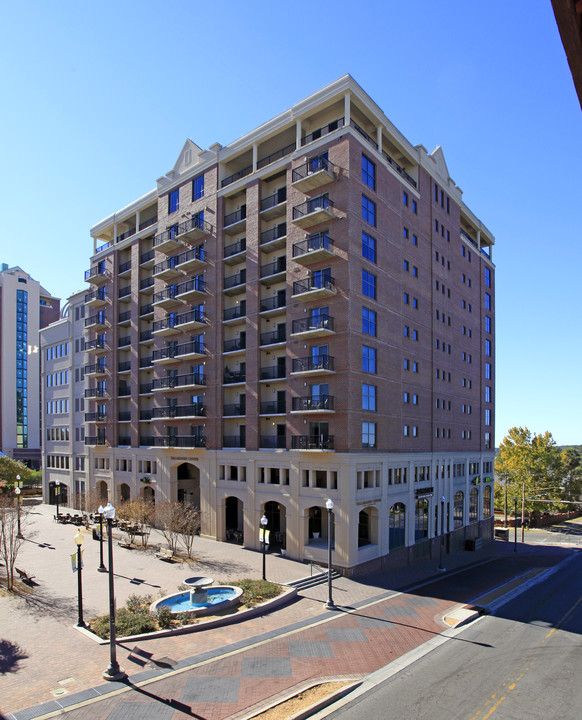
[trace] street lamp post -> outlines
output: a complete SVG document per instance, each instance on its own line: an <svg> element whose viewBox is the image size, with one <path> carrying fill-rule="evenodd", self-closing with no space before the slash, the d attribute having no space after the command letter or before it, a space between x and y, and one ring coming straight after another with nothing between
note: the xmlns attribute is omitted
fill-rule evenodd
<svg viewBox="0 0 582 720"><path fill-rule="evenodd" d="M115 516L115 509L109 501L105 507L100 506L99 511L105 518L107 522L108 538L109 591L110 641L110 663L107 669L103 673L103 678L107 680L118 681L125 679L127 675L120 667L116 655L116 636L115 613L114 584L113 553L112 522Z"/></svg>
<svg viewBox="0 0 582 720"><path fill-rule="evenodd" d="M263 515L260 521L262 528L262 549L263 553L262 560L262 579L266 581L266 528L268 521L266 515Z"/></svg>
<svg viewBox="0 0 582 720"><path fill-rule="evenodd" d="M442 572L447 571L443 564L444 546L445 539L444 516L444 504L446 499L443 495L441 498L441 539L440 546L439 565L437 569Z"/></svg>
<svg viewBox="0 0 582 720"><path fill-rule="evenodd" d="M332 592L332 513L334 505L333 501L331 499L327 499L326 504L326 508L328 512L328 598L324 606L327 609L332 610L336 607L333 601Z"/></svg>
<svg viewBox="0 0 582 720"><path fill-rule="evenodd" d="M17 539L24 539L21 530L21 488L22 484L20 475L16 475L16 484L15 491L17 498Z"/></svg>
<svg viewBox="0 0 582 720"><path fill-rule="evenodd" d="M83 608L82 585L82 552L81 548L84 538L84 537L80 529L74 537L74 541L77 546L77 563L78 585L78 618L77 627L86 627L83 617Z"/></svg>
<svg viewBox="0 0 582 720"><path fill-rule="evenodd" d="M56 508L56 512L57 522L59 518L59 507L60 485L60 480L56 480L55 483L55 490Z"/></svg>
<svg viewBox="0 0 582 720"><path fill-rule="evenodd" d="M101 511L99 514L99 536L100 558L100 562L99 566L97 570L100 572L107 572L107 569L104 564L103 559L103 514Z"/></svg>
<svg viewBox="0 0 582 720"><path fill-rule="evenodd" d="M517 552L517 497L515 497L514 500L514 552Z"/></svg>

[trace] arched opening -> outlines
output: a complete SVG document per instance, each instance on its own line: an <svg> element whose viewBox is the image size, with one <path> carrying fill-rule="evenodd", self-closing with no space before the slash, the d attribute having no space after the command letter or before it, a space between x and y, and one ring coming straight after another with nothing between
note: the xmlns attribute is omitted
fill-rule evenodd
<svg viewBox="0 0 582 720"><path fill-rule="evenodd" d="M478 520L478 488L475 487L470 490L469 509L469 523L474 522Z"/></svg>
<svg viewBox="0 0 582 720"><path fill-rule="evenodd" d="M457 529L463 527L464 521L464 492L460 490L455 493L454 498L453 518L454 524L454 529Z"/></svg>
<svg viewBox="0 0 582 720"><path fill-rule="evenodd" d="M428 499L424 498L417 500L415 508L415 542L418 542L428 537L429 505Z"/></svg>
<svg viewBox="0 0 582 720"><path fill-rule="evenodd" d="M390 508L389 523L389 549L392 550L405 546L406 536L406 507L403 503L397 502Z"/></svg>
<svg viewBox="0 0 582 720"><path fill-rule="evenodd" d="M119 490L120 502L125 502L130 500L130 488L128 484L124 483L123 483L119 485Z"/></svg>
<svg viewBox="0 0 582 720"><path fill-rule="evenodd" d="M313 506L308 509L306 514L307 532L307 544L314 546L327 547L329 530L328 509L318 506ZM334 544L335 516L332 511L331 537L332 547Z"/></svg>
<svg viewBox="0 0 582 720"><path fill-rule="evenodd" d="M58 499L59 507L68 505L68 486L61 482L58 487ZM49 483L49 504L56 505L57 491L57 486L54 481Z"/></svg>
<svg viewBox="0 0 582 720"><path fill-rule="evenodd" d="M266 528L270 533L270 551L276 551L286 547L286 514L284 506L274 501L268 501L264 506L263 511L268 521Z"/></svg>
<svg viewBox="0 0 582 720"><path fill-rule="evenodd" d="M492 494L491 487L492 486L488 485L484 487L483 496L483 517L487 518L491 517L492 512L491 505L491 500Z"/></svg>
<svg viewBox="0 0 582 720"><path fill-rule="evenodd" d="M195 508L200 510L200 471L198 467L190 463L183 463L177 466L177 498L178 502L189 504Z"/></svg>
<svg viewBox="0 0 582 720"><path fill-rule="evenodd" d="M108 485L106 481L99 481L97 484L97 493L102 505L107 504L108 500Z"/></svg>
<svg viewBox="0 0 582 720"><path fill-rule="evenodd" d="M244 541L243 526L244 503L238 498L231 496L226 498L225 503L225 540L229 542L235 542L241 545Z"/></svg>
<svg viewBox="0 0 582 720"><path fill-rule="evenodd" d="M323 512L321 507L317 506L309 507L308 514L308 538L310 543L312 539L316 540L322 536L322 520Z"/></svg>
<svg viewBox="0 0 582 720"><path fill-rule="evenodd" d="M154 489L150 486L145 486L143 490L143 497L146 502L151 502L149 503L155 504L155 493Z"/></svg>
<svg viewBox="0 0 582 720"><path fill-rule="evenodd" d="M377 512L376 508L370 507L360 511L358 518L358 547L362 547L371 544L377 544L378 540L377 533Z"/></svg>

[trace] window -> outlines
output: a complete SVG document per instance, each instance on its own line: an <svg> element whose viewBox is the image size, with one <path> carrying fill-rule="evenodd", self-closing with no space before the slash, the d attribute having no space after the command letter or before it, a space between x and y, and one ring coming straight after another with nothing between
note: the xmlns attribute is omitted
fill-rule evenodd
<svg viewBox="0 0 582 720"><path fill-rule="evenodd" d="M412 199L412 212L416 214L417 212L417 201L414 199Z"/></svg>
<svg viewBox="0 0 582 720"><path fill-rule="evenodd" d="M362 371L375 374L376 372L376 350L377 349L363 345L362 348Z"/></svg>
<svg viewBox="0 0 582 720"><path fill-rule="evenodd" d="M403 267L404 271L409 272L409 262L408 260L404 260L403 263Z"/></svg>
<svg viewBox="0 0 582 720"><path fill-rule="evenodd" d="M417 266L413 266L412 271L412 273L413 277L418 277L418 270Z"/></svg>
<svg viewBox="0 0 582 720"><path fill-rule="evenodd" d="M407 227L404 227L403 230L403 238L406 239L409 237L409 231Z"/></svg>
<svg viewBox="0 0 582 720"><path fill-rule="evenodd" d="M413 300L412 304L414 309L418 309L418 300L417 298L413 298Z"/></svg>
<svg viewBox="0 0 582 720"><path fill-rule="evenodd" d="M485 309L490 310L491 310L491 296L489 293L485 293Z"/></svg>
<svg viewBox="0 0 582 720"><path fill-rule="evenodd" d="M366 156L362 154L362 181L369 187L373 190L375 190L375 184L376 180L375 175L375 164Z"/></svg>
<svg viewBox="0 0 582 720"><path fill-rule="evenodd" d="M403 428L403 435L406 437L410 436L409 435L409 427L408 425L404 425Z"/></svg>
<svg viewBox="0 0 582 720"><path fill-rule="evenodd" d="M410 330L409 326L405 325L403 329L404 335L404 337L409 337L410 335Z"/></svg>
<svg viewBox="0 0 582 720"><path fill-rule="evenodd" d="M362 310L362 332L369 335L376 336L376 312L364 307Z"/></svg>
<svg viewBox="0 0 582 720"><path fill-rule="evenodd" d="M487 339L485 341L485 352L486 356L491 356L491 341Z"/></svg>
<svg viewBox="0 0 582 720"><path fill-rule="evenodd" d="M490 426L491 424L491 413L490 409L486 409L485 412L485 424L486 426Z"/></svg>
<svg viewBox="0 0 582 720"><path fill-rule="evenodd" d="M410 395L408 392L404 392L403 395L403 403L408 404L410 401Z"/></svg>
<svg viewBox="0 0 582 720"><path fill-rule="evenodd" d="M403 191L403 204L406 206L408 206L408 193L405 191Z"/></svg>
<svg viewBox="0 0 582 720"><path fill-rule="evenodd" d="M491 333L491 317L489 316L485 316L485 330L487 333Z"/></svg>
<svg viewBox="0 0 582 720"><path fill-rule="evenodd" d="M376 448L376 423L370 422L362 422L362 448Z"/></svg>
<svg viewBox="0 0 582 720"><path fill-rule="evenodd" d="M196 200L204 197L204 175L198 177L193 180L192 193L192 200Z"/></svg>
<svg viewBox="0 0 582 720"><path fill-rule="evenodd" d="M413 331L413 335L412 336L414 341L418 341L419 337L419 333L418 330L414 329Z"/></svg>
<svg viewBox="0 0 582 720"><path fill-rule="evenodd" d="M412 398L412 402L414 405L418 405L418 394L413 394Z"/></svg>
<svg viewBox="0 0 582 720"><path fill-rule="evenodd" d="M487 287L491 287L491 272L489 268L485 268L485 284Z"/></svg>
<svg viewBox="0 0 582 720"><path fill-rule="evenodd" d="M362 195L362 218L371 225L374 226L376 225L376 204L371 200L364 195Z"/></svg>
<svg viewBox="0 0 582 720"><path fill-rule="evenodd" d="M418 373L419 369L419 367L418 362L414 361L413 364L413 368L412 368L414 373Z"/></svg>
<svg viewBox="0 0 582 720"><path fill-rule="evenodd" d="M418 239L417 235L413 234L412 239L413 245L418 245Z"/></svg>
<svg viewBox="0 0 582 720"><path fill-rule="evenodd" d="M366 384L362 384L362 410L376 411L376 386Z"/></svg>
<svg viewBox="0 0 582 720"><path fill-rule="evenodd" d="M363 257L375 263L376 261L376 240L363 231L362 234L362 253Z"/></svg>
<svg viewBox="0 0 582 720"><path fill-rule="evenodd" d="M170 192L169 197L168 213L173 213L179 210L179 188Z"/></svg>
<svg viewBox="0 0 582 720"><path fill-rule="evenodd" d="M370 273L365 270L362 270L362 293L367 296L373 299L376 299L376 279L374 275Z"/></svg>
<svg viewBox="0 0 582 720"><path fill-rule="evenodd" d="M403 300L405 304L409 304L409 297L408 293L405 292L403 296Z"/></svg>
<svg viewBox="0 0 582 720"><path fill-rule="evenodd" d="M409 369L410 371L410 360L406 358L404 360L404 370L408 371Z"/></svg>
<svg viewBox="0 0 582 720"><path fill-rule="evenodd" d="M435 202L438 202L438 194L439 190L437 185L435 183L434 188L434 198Z"/></svg>
<svg viewBox="0 0 582 720"><path fill-rule="evenodd" d="M491 403L491 387L489 386L485 386L485 402L489 403L490 401Z"/></svg>

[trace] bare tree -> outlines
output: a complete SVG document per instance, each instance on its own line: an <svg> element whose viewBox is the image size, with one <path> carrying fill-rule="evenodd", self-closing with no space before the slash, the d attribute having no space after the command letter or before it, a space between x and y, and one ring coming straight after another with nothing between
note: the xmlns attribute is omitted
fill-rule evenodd
<svg viewBox="0 0 582 720"><path fill-rule="evenodd" d="M4 493L0 495L0 557L3 561L6 569L7 581L7 589L11 592L14 588L14 572L18 554L24 541L22 534L19 536L18 506L16 497L11 494ZM25 505L20 508L20 528L23 530L27 523L28 513L28 509Z"/></svg>
<svg viewBox="0 0 582 720"><path fill-rule="evenodd" d="M179 503L164 502L156 505L156 526L160 531L164 537L169 547L173 552L177 552L177 547L181 533L183 513L183 505Z"/></svg>
<svg viewBox="0 0 582 720"><path fill-rule="evenodd" d="M182 505L182 515L180 529L180 537L189 558L192 558L192 550L194 538L200 532L200 513L198 509L189 504Z"/></svg>

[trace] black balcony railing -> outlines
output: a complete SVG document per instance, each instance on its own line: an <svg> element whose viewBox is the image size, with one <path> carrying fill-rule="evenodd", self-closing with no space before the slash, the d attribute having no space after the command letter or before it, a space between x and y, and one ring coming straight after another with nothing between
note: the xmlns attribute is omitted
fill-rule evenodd
<svg viewBox="0 0 582 720"><path fill-rule="evenodd" d="M106 392L105 388L101 387L95 388L89 388L85 389L84 394L84 398L106 398Z"/></svg>
<svg viewBox="0 0 582 720"><path fill-rule="evenodd" d="M120 348L125 347L131 344L131 337L129 336L125 336L118 339L118 347Z"/></svg>
<svg viewBox="0 0 582 720"><path fill-rule="evenodd" d="M153 408L152 411L152 419L165 418L195 417L204 416L206 413L205 408L202 403L192 403L194 404L186 405L161 407Z"/></svg>
<svg viewBox="0 0 582 720"><path fill-rule="evenodd" d="M283 222L268 230L261 232L260 237L260 244L265 244L281 238L286 236L287 232L286 222Z"/></svg>
<svg viewBox="0 0 582 720"><path fill-rule="evenodd" d="M334 410L334 396L324 395L314 395L312 396L294 397L292 400L292 411L330 411Z"/></svg>
<svg viewBox="0 0 582 720"><path fill-rule="evenodd" d="M118 294L118 298L120 299L129 296L131 293L131 288L130 286L126 286L124 287L119 289Z"/></svg>
<svg viewBox="0 0 582 720"><path fill-rule="evenodd" d="M206 233L212 233L212 225L204 220L199 214L195 214L190 218L182 223L179 224L177 228L176 235L178 237L193 230L200 230Z"/></svg>
<svg viewBox="0 0 582 720"><path fill-rule="evenodd" d="M334 357L326 354L320 354L322 355L317 355L293 359L293 364L292 366L293 372L306 372L318 370L334 371Z"/></svg>
<svg viewBox="0 0 582 720"><path fill-rule="evenodd" d="M97 338L89 341L85 341L84 348L87 352L89 350L106 349L105 338Z"/></svg>
<svg viewBox="0 0 582 720"><path fill-rule="evenodd" d="M334 202L330 200L327 194L323 194L314 198L312 198L297 206L293 206L293 219L295 220L304 217L320 210L329 210L334 207Z"/></svg>
<svg viewBox="0 0 582 720"><path fill-rule="evenodd" d="M119 411L118 414L118 421L121 422L127 422L131 420L131 411Z"/></svg>
<svg viewBox="0 0 582 720"><path fill-rule="evenodd" d="M92 300L96 300L105 301L107 298L105 286L88 293L84 295L84 300L86 303Z"/></svg>
<svg viewBox="0 0 582 720"><path fill-rule="evenodd" d="M226 448L245 448L245 439L235 435L233 436L229 436L225 435L223 438L222 446Z"/></svg>
<svg viewBox="0 0 582 720"><path fill-rule="evenodd" d="M146 342L153 339L153 335L152 330L149 329L147 330L140 331L140 342Z"/></svg>
<svg viewBox="0 0 582 720"><path fill-rule="evenodd" d="M235 371L226 368L224 372L223 380L224 384L230 384L244 382L246 381L246 371L237 370Z"/></svg>
<svg viewBox="0 0 582 720"><path fill-rule="evenodd" d="M179 265L193 260L197 260L201 262L206 262L206 254L204 249L201 245L196 247L191 249L172 258L171 259L175 261L175 265Z"/></svg>
<svg viewBox="0 0 582 720"><path fill-rule="evenodd" d="M104 312L101 312L89 317L85 319L84 324L85 327L89 327L93 325L104 325L106 321L106 317Z"/></svg>
<svg viewBox="0 0 582 720"><path fill-rule="evenodd" d="M139 366L140 368L144 368L152 366L152 356L150 355L151 356L147 356L140 358L139 362Z"/></svg>
<svg viewBox="0 0 582 720"><path fill-rule="evenodd" d="M327 154L311 158L304 164L292 170L292 182L296 182L314 173L321 171L333 172L336 166L328 160Z"/></svg>
<svg viewBox="0 0 582 720"><path fill-rule="evenodd" d="M206 322L205 315L203 309L197 308L189 312L180 314L175 317L175 325L176 327L193 322L201 323L201 324Z"/></svg>
<svg viewBox="0 0 582 720"><path fill-rule="evenodd" d="M233 243L229 245L224 247L224 257L226 258L237 254L242 252L246 250L246 238L242 238Z"/></svg>
<svg viewBox="0 0 582 720"><path fill-rule="evenodd" d="M104 362L89 364L84 367L84 375L93 374L105 374L107 370Z"/></svg>
<svg viewBox="0 0 582 720"><path fill-rule="evenodd" d="M225 321L245 317L246 315L246 304L240 304L238 305L224 310L223 318Z"/></svg>
<svg viewBox="0 0 582 720"><path fill-rule="evenodd" d="M260 346L269 345L284 342L286 341L286 328L281 326L278 330L270 332L260 334Z"/></svg>
<svg viewBox="0 0 582 720"><path fill-rule="evenodd" d="M286 404L285 400L279 401L278 399L273 401L264 401L260 403L260 414L266 415L273 414L284 414L286 411Z"/></svg>
<svg viewBox="0 0 582 720"><path fill-rule="evenodd" d="M120 385L118 389L118 396L121 397L125 397L130 395L131 394L130 387L126 385Z"/></svg>
<svg viewBox="0 0 582 720"><path fill-rule="evenodd" d="M269 298L261 299L260 304L260 312L271 311L277 309L286 307L286 295L276 295Z"/></svg>
<svg viewBox="0 0 582 720"><path fill-rule="evenodd" d="M175 376L171 376L163 378L157 378L152 381L152 388L155 390L180 388L180 387L197 385L198 386L202 386L206 385L206 381L205 376L201 373L191 373L189 374Z"/></svg>
<svg viewBox="0 0 582 720"><path fill-rule="evenodd" d="M157 216L153 217L145 220L139 224L139 229L140 231L157 223Z"/></svg>
<svg viewBox="0 0 582 720"><path fill-rule="evenodd" d="M106 445L106 441L105 437L99 436L86 436L84 441L85 445L97 445L102 446Z"/></svg>
<svg viewBox="0 0 582 720"><path fill-rule="evenodd" d="M154 285L154 279L151 275L147 277L140 280L140 290L144 290Z"/></svg>
<svg viewBox="0 0 582 720"><path fill-rule="evenodd" d="M282 257L270 263L261 266L260 271L260 277L263 278L280 273L281 273L286 271L286 257Z"/></svg>
<svg viewBox="0 0 582 720"><path fill-rule="evenodd" d="M152 418L152 410L151 408L149 409L144 409L140 410L140 420L145 421L150 421Z"/></svg>
<svg viewBox="0 0 582 720"><path fill-rule="evenodd" d="M88 412L84 414L84 418L85 422L102 422L107 421L107 414L100 412Z"/></svg>
<svg viewBox="0 0 582 720"><path fill-rule="evenodd" d="M170 286L161 291L155 292L153 295L153 303L161 302L167 300L171 299L175 299L177 294L177 286Z"/></svg>
<svg viewBox="0 0 582 720"><path fill-rule="evenodd" d="M286 202L287 196L286 192L286 188L282 188L271 195L264 198L260 202L260 211L266 210Z"/></svg>
<svg viewBox="0 0 582 720"><path fill-rule="evenodd" d="M246 407L245 403L237 403L233 404L223 404L223 416L244 416L246 412Z"/></svg>
<svg viewBox="0 0 582 720"><path fill-rule="evenodd" d="M151 302L140 307L140 316L144 316L153 313L153 305Z"/></svg>
<svg viewBox="0 0 582 720"><path fill-rule="evenodd" d="M334 247L334 243L327 233L317 233L302 241L293 244L293 257L295 257L319 250L326 250L332 252Z"/></svg>
<svg viewBox="0 0 582 720"><path fill-rule="evenodd" d="M225 178L221 181L221 187L224 187L252 173L253 169L252 165L250 165L229 176Z"/></svg>
<svg viewBox="0 0 582 720"><path fill-rule="evenodd" d="M306 332L313 330L326 329L324 330L334 331L334 317L322 314L321 315L293 320L292 327L292 334Z"/></svg>
<svg viewBox="0 0 582 720"><path fill-rule="evenodd" d="M233 351L245 349L246 345L246 337L245 336L237 338L229 339L224 341L223 350L225 352L233 352Z"/></svg>
<svg viewBox="0 0 582 720"><path fill-rule="evenodd" d="M152 249L141 254L140 259L140 263L143 264L149 262L154 259L155 255L155 251Z"/></svg>
<svg viewBox="0 0 582 720"><path fill-rule="evenodd" d="M174 269L177 264L177 256L174 256L154 265L153 268L153 275L156 275L160 273L164 272L168 270Z"/></svg>
<svg viewBox="0 0 582 720"><path fill-rule="evenodd" d="M159 320L154 321L152 325L152 332L157 332L161 330L169 329L174 327L176 323L176 316L172 315Z"/></svg>
<svg viewBox="0 0 582 720"><path fill-rule="evenodd" d="M261 169L269 164L290 154L295 151L296 146L294 142L278 150L273 153L258 160L257 165L257 169Z"/></svg>
<svg viewBox="0 0 582 720"><path fill-rule="evenodd" d="M262 435L260 437L260 447L270 449L286 449L286 436Z"/></svg>
<svg viewBox="0 0 582 720"><path fill-rule="evenodd" d="M334 436L330 435L292 435L292 449L307 450L334 450Z"/></svg>
<svg viewBox="0 0 582 720"><path fill-rule="evenodd" d="M242 270L235 274L224 278L224 289L232 288L246 283L246 270Z"/></svg>
<svg viewBox="0 0 582 720"><path fill-rule="evenodd" d="M260 380L269 380L280 379L285 378L286 374L286 369L284 365L276 365L274 366L260 367Z"/></svg>
<svg viewBox="0 0 582 720"><path fill-rule="evenodd" d="M229 213L224 216L224 227L234 224L246 219L246 206L244 206L233 212Z"/></svg>
<svg viewBox="0 0 582 720"><path fill-rule="evenodd" d="M123 323L129 321L131 318L131 312L132 311L128 310L118 314L118 323Z"/></svg>
<svg viewBox="0 0 582 720"><path fill-rule="evenodd" d="M193 354L205 354L204 344L199 341L193 341L191 342L179 345L172 345L165 348L158 349L153 351L152 358L154 361L172 358L178 358L181 356Z"/></svg>
<svg viewBox="0 0 582 720"><path fill-rule="evenodd" d="M206 439L203 435L191 436L153 436L140 437L140 446L171 447L196 448L204 448L206 445Z"/></svg>
<svg viewBox="0 0 582 720"><path fill-rule="evenodd" d="M145 383L141 383L140 386L140 394L150 394L152 391L152 382L147 382Z"/></svg>
<svg viewBox="0 0 582 720"><path fill-rule="evenodd" d="M127 447L131 446L131 437L129 436L124 436L120 435L118 438L118 442L117 445L120 446Z"/></svg>
<svg viewBox="0 0 582 720"><path fill-rule="evenodd" d="M118 372L126 372L130 370L131 368L131 361L123 361L118 363Z"/></svg>
<svg viewBox="0 0 582 720"><path fill-rule="evenodd" d="M188 281L180 284L176 286L175 291L176 289L175 295L178 296L195 291L203 293L207 292L206 291L206 284L201 277L195 277Z"/></svg>
<svg viewBox="0 0 582 720"><path fill-rule="evenodd" d="M130 270L131 270L131 260L129 260L119 265L119 274L122 274Z"/></svg>
<svg viewBox="0 0 582 720"><path fill-rule="evenodd" d="M87 280L91 278L100 276L103 277L108 277L109 274L105 268L101 266L97 265L97 266L92 267L84 273L84 279Z"/></svg>
<svg viewBox="0 0 582 720"><path fill-rule="evenodd" d="M342 117L336 120L335 120L324 126L313 131L302 138L301 142L302 146L310 143L340 128L344 127L345 123L345 119Z"/></svg>
<svg viewBox="0 0 582 720"><path fill-rule="evenodd" d="M332 276L326 275L316 275L305 279L293 282L293 295L296 295L317 290L325 289L333 292L335 289L335 280Z"/></svg>

